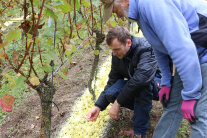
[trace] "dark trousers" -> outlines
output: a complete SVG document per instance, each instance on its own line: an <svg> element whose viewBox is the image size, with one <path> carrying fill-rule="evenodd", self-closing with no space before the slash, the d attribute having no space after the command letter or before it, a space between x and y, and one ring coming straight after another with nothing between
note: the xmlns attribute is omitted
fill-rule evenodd
<svg viewBox="0 0 207 138"><path fill-rule="evenodd" d="M120 106L125 107L129 109L134 110L134 115L132 119L133 121L134 133L140 135L145 135L148 128L149 127L150 111L152 107L152 100L151 103L148 105L142 105L139 103L135 101L137 101L136 98L139 98L135 96L133 99L126 104ZM106 98L109 102L113 103L126 83L128 81L124 80L118 80L117 82L107 89L105 90Z"/></svg>

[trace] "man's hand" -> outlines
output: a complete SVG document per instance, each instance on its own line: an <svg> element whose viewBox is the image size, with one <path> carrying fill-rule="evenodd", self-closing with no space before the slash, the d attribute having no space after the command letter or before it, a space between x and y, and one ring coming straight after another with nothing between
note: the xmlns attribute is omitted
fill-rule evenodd
<svg viewBox="0 0 207 138"><path fill-rule="evenodd" d="M120 107L120 105L117 101L116 99L115 101L111 108L110 109L109 114L112 119L119 119L118 114Z"/></svg>
<svg viewBox="0 0 207 138"><path fill-rule="evenodd" d="M100 108L96 106L94 106L88 114L86 118L88 121L96 121L97 118L99 114L100 110Z"/></svg>
<svg viewBox="0 0 207 138"><path fill-rule="evenodd" d="M194 110L193 112L194 108L195 105L196 101L196 100L183 100L181 107L181 109L183 116L186 120L189 120L187 121L191 123L191 124L195 123L195 122L197 119L194 114Z"/></svg>
<svg viewBox="0 0 207 138"><path fill-rule="evenodd" d="M171 87L165 86L166 85L162 86L162 87L159 92L159 101L164 105L162 106L167 107L167 103L169 99L169 95L170 93Z"/></svg>

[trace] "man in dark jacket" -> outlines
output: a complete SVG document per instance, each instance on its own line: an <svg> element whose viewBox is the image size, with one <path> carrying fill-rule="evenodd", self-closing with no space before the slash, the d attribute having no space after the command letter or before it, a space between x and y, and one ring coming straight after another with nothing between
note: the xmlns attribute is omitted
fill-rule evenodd
<svg viewBox="0 0 207 138"><path fill-rule="evenodd" d="M134 115L133 119L134 131L135 136L144 138L149 125L149 120L150 116L149 113L152 107L152 88L151 83L153 79L157 69L157 64L154 55L150 46L148 42L143 38L139 38L131 36L127 30L122 27L117 27L109 31L107 35L106 41L109 47L113 53L112 60L112 64L108 82L104 90L99 97L95 104L94 108L88 113L87 120L91 121L95 121L98 116L100 111L104 110L109 104L111 102L113 104L109 112L111 118L118 119L118 112L121 106L129 108L134 110Z"/></svg>

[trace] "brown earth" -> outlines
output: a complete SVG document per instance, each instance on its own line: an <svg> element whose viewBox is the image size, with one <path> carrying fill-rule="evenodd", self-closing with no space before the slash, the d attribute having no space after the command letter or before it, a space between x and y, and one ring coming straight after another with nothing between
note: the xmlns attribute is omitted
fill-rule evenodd
<svg viewBox="0 0 207 138"><path fill-rule="evenodd" d="M56 93L53 100L57 105L60 111L59 112L54 105L52 111L52 120L51 137L57 137L57 134L61 126L70 114L71 107L72 107L75 100L82 95L82 93L88 82L92 64L93 60L93 54L90 49L85 49L82 53L75 56L73 61L78 63L70 67L68 64L69 70L67 77L67 80L61 81L59 86L56 86ZM5 117L5 123L0 126L1 134L1 138L6 138L10 137L15 138L35 138L39 137L40 119L41 115L40 102L38 95L36 93L31 96L20 106L14 109L12 113L11 113ZM133 112L126 109L122 109L120 113L120 120L116 121L114 120L110 120L110 128L105 132L103 137L114 138L124 137L118 135L119 131L129 128L131 125L130 118ZM151 112L150 128L148 132L148 138L150 138L154 129L155 125L159 119L161 114L161 106L157 102L153 104L153 108ZM106 57L106 55L102 52L100 56L100 62L103 62Z"/></svg>
<svg viewBox="0 0 207 138"><path fill-rule="evenodd" d="M112 120L112 119L109 121L110 127L106 132L103 137L106 138L131 138L131 136L124 136L119 134L119 132L124 130L128 130L132 128L132 123L131 119L133 115L133 113L132 111L125 108L121 108L121 110L119 114L120 118L119 120ZM149 129L147 132L147 138L152 138L153 132L156 125L157 124L162 113L162 108L160 103L156 101L153 101L153 107L150 114L151 114L150 124Z"/></svg>

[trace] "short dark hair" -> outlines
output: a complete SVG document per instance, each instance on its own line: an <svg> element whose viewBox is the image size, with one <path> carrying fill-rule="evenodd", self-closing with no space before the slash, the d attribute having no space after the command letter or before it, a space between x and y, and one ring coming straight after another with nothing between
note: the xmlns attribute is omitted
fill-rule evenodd
<svg viewBox="0 0 207 138"><path fill-rule="evenodd" d="M119 26L111 29L110 29L106 37L106 43L109 45L111 45L112 41L116 38L123 44L126 44L128 38L129 39L131 40L131 36L128 30L123 27Z"/></svg>

